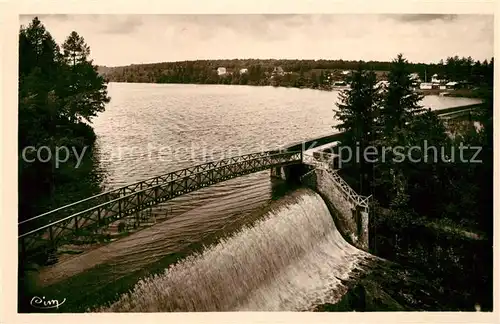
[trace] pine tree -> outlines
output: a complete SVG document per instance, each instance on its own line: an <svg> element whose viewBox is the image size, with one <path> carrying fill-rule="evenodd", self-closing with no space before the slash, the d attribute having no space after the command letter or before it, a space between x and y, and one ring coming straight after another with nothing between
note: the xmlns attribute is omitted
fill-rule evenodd
<svg viewBox="0 0 500 324"><path fill-rule="evenodd" d="M399 54L396 59L392 61L391 69L388 75L389 84L385 96L382 112L382 122L384 126L386 136L393 136L401 133L412 120L414 116L420 113L424 110L420 103L423 97L423 95L413 91L411 86L412 82L410 78L410 73L407 60L403 58L402 54Z"/></svg>
<svg viewBox="0 0 500 324"><path fill-rule="evenodd" d="M413 159L422 160L422 164L410 161L408 149L413 146L422 148L432 146L439 148L444 147L449 143L444 126L439 118L433 113L424 109L419 103L423 96L411 90L411 84L408 71L408 64L401 54L393 61L389 75L389 85L384 95L384 102L382 109L381 127L384 131L379 145L385 148L388 154L384 163L376 164L376 190L380 200L387 204L392 204L400 198L408 195L412 197L412 203L415 208L421 207L423 202L418 200L422 197L422 187L426 187L431 190L438 188L439 183L433 180L428 183L427 179L434 179L438 170L439 165L431 161L440 161L440 153L431 151L425 152L417 150L411 151ZM399 146L405 149L399 152L405 155L402 161L394 161L394 148Z"/></svg>
<svg viewBox="0 0 500 324"><path fill-rule="evenodd" d="M365 71L362 65L353 73L350 88L342 91L339 96L340 100L337 104L338 109L335 113L335 118L341 122L333 127L344 133L342 145L350 147L354 157L357 146L361 154L358 161L353 165L359 174L360 180L359 184L361 193L367 193L369 189L365 182L371 182L372 165L364 160L364 153L366 148L374 144L377 136L374 123L379 113L381 99L380 90L376 85L376 74L372 71Z"/></svg>
<svg viewBox="0 0 500 324"><path fill-rule="evenodd" d="M377 189L377 194L379 199L386 204L391 202L395 198L406 194L407 188L407 180L405 176L405 164L394 160L395 156L394 147L398 147L408 148L415 139L414 133L420 131L409 126L417 116L424 112L424 108L419 104L423 97L422 95L412 90L409 67L407 60L403 58L403 54L399 54L392 62L390 71L388 75L388 85L383 92L383 100L380 118L377 124L382 135L377 143L379 148L386 152L384 161L376 164L374 169L375 173L374 185Z"/></svg>
<svg viewBox="0 0 500 324"><path fill-rule="evenodd" d="M62 47L63 49L63 53L66 64L73 66L86 62L88 57L90 54L90 50L89 46L85 42L83 37L79 36L77 32L73 31L67 38L64 43Z"/></svg>
<svg viewBox="0 0 500 324"><path fill-rule="evenodd" d="M105 104L109 102L109 97L107 97L107 83L102 76L98 73L97 69L88 58L90 54L90 48L85 42L83 38L73 31L68 37L62 46L63 50L63 60L65 63L65 69L64 78L60 80L59 94L64 98L64 111L67 118L71 123L80 122L84 120L88 122L100 112L104 111Z"/></svg>

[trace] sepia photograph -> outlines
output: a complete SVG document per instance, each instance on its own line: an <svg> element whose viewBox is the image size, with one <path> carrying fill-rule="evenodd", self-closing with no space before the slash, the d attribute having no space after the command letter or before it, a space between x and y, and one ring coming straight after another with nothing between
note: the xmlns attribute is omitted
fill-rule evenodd
<svg viewBox="0 0 500 324"><path fill-rule="evenodd" d="M18 19L17 196L17 313L141 313L204 312L493 312L493 138L494 14L379 14L21 14Z"/></svg>

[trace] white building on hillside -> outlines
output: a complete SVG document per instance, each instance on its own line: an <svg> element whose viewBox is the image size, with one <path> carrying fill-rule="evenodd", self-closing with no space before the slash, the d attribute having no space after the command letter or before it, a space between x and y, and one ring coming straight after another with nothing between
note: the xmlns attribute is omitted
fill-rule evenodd
<svg viewBox="0 0 500 324"><path fill-rule="evenodd" d="M283 76L285 73L282 67L280 66L276 67L274 67L274 69L272 73L274 75L276 75Z"/></svg>
<svg viewBox="0 0 500 324"><path fill-rule="evenodd" d="M433 84L431 83L426 83L424 82L420 84L420 89L425 90L431 90L433 88Z"/></svg>
<svg viewBox="0 0 500 324"><path fill-rule="evenodd" d="M375 86L376 87L380 88L380 90L384 90L388 88L389 84L389 81L382 80L378 82L377 82Z"/></svg>
<svg viewBox="0 0 500 324"><path fill-rule="evenodd" d="M217 70L217 72L219 76L224 75L228 72L227 71L225 67L219 67Z"/></svg>
<svg viewBox="0 0 500 324"><path fill-rule="evenodd" d="M243 68L241 69L240 69L239 73L242 74L248 73L248 69L247 68Z"/></svg>
<svg viewBox="0 0 500 324"><path fill-rule="evenodd" d="M441 82L441 81L438 76L438 74L434 74L431 79L431 82L435 84L440 84Z"/></svg>
<svg viewBox="0 0 500 324"><path fill-rule="evenodd" d="M420 80L419 74L417 73L411 73L409 76L410 80L412 81L419 82Z"/></svg>

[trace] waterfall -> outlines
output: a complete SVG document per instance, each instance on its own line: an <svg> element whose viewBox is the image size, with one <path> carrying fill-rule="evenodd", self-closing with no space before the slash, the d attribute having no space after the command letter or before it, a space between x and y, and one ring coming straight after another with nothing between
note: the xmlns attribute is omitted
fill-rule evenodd
<svg viewBox="0 0 500 324"><path fill-rule="evenodd" d="M306 191L291 202L286 203L279 208L268 212L264 217L254 224L243 228L231 236L197 254L192 255L173 265L160 274L140 280L130 292L121 296L117 302L98 311L119 312L226 311L307 311L320 304L337 302L347 290L340 280L347 280L354 269L360 267L361 261L371 257L366 253L357 249L346 242L337 230L327 207L321 197L312 191Z"/></svg>

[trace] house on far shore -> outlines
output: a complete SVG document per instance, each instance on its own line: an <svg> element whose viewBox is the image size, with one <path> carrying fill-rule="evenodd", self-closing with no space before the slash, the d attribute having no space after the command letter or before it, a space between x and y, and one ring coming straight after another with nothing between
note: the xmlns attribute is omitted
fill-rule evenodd
<svg viewBox="0 0 500 324"><path fill-rule="evenodd" d="M435 84L439 84L438 85L442 83L443 80L439 79L439 78L438 74L434 74L431 79L431 83Z"/></svg>
<svg viewBox="0 0 500 324"><path fill-rule="evenodd" d="M453 82L450 82L446 83L446 89L450 90L454 90L460 87L460 84L457 82L451 81Z"/></svg>
<svg viewBox="0 0 500 324"><path fill-rule="evenodd" d="M350 85L345 81L341 80L337 80L332 82L332 87L335 89L345 89L350 88Z"/></svg>
<svg viewBox="0 0 500 324"><path fill-rule="evenodd" d="M424 83L426 82L420 84L420 89L425 90L429 90L433 89L433 84L431 83Z"/></svg>
<svg viewBox="0 0 500 324"><path fill-rule="evenodd" d="M283 76L285 73L282 67L280 66L276 67L275 67L272 73L272 75L276 75Z"/></svg>
<svg viewBox="0 0 500 324"><path fill-rule="evenodd" d="M411 73L409 76L412 86L415 87L419 86L419 85L421 82L421 80L418 73Z"/></svg>
<svg viewBox="0 0 500 324"><path fill-rule="evenodd" d="M377 82L375 86L375 87L379 87L381 89L379 90L383 90L386 89L389 85L390 84L389 81L384 80L380 80L382 81Z"/></svg>
<svg viewBox="0 0 500 324"><path fill-rule="evenodd" d="M226 74L227 72L226 68L224 67L219 67L217 70L218 75L221 76Z"/></svg>
<svg viewBox="0 0 500 324"><path fill-rule="evenodd" d="M239 70L240 75L241 74L245 74L248 73L248 69L247 68L243 68Z"/></svg>

